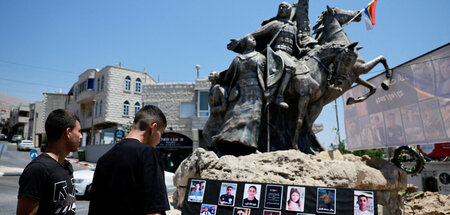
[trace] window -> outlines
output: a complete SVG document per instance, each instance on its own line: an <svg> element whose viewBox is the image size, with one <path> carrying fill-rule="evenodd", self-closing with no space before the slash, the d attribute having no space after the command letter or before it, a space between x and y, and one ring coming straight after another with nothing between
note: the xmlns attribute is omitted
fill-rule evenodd
<svg viewBox="0 0 450 215"><path fill-rule="evenodd" d="M94 117L97 117L98 115L98 111L97 113L98 109L98 103L95 103Z"/></svg>
<svg viewBox="0 0 450 215"><path fill-rule="evenodd" d="M87 82L87 89L91 89L94 90L94 87L95 79L88 79Z"/></svg>
<svg viewBox="0 0 450 215"><path fill-rule="evenodd" d="M208 99L209 93L205 91L198 91L198 105L197 103L198 109L198 116L201 117L208 117L209 115L209 108Z"/></svg>
<svg viewBox="0 0 450 215"><path fill-rule="evenodd" d="M102 76L101 79L101 88L103 91L104 85L104 76Z"/></svg>
<svg viewBox="0 0 450 215"><path fill-rule="evenodd" d="M128 75L125 79L124 88L124 90L129 91L130 89L131 83L131 79Z"/></svg>
<svg viewBox="0 0 450 215"><path fill-rule="evenodd" d="M186 118L195 117L195 104L193 103L181 103L180 112L180 117L182 118Z"/></svg>
<svg viewBox="0 0 450 215"><path fill-rule="evenodd" d="M139 78L137 78L136 81L135 91L137 92L141 92L141 79Z"/></svg>
<svg viewBox="0 0 450 215"><path fill-rule="evenodd" d="M99 92L100 88L100 79L97 79L97 92Z"/></svg>
<svg viewBox="0 0 450 215"><path fill-rule="evenodd" d="M141 108L141 106L139 102L136 102L135 105L134 111L135 109L135 116L137 113Z"/></svg>
<svg viewBox="0 0 450 215"><path fill-rule="evenodd" d="M99 107L99 115L102 115L102 109L103 103L101 99Z"/></svg>
<svg viewBox="0 0 450 215"><path fill-rule="evenodd" d="M128 116L129 114L129 107L130 105L128 101L125 101L123 107L123 114L124 116Z"/></svg>

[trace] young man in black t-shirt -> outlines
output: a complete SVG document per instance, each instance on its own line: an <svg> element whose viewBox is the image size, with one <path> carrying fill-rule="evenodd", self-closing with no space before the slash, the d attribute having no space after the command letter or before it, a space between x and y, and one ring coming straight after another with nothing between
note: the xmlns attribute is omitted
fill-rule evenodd
<svg viewBox="0 0 450 215"><path fill-rule="evenodd" d="M165 211L170 209L166 189L164 175L164 171L159 160L159 153L155 147L159 144L160 138L167 124L165 116L160 109L154 106L144 106L136 115L134 120L132 129L125 139L116 144L98 160L94 176L92 187L91 198L89 208L89 214L166 214Z"/></svg>
<svg viewBox="0 0 450 215"><path fill-rule="evenodd" d="M255 195L257 194L257 190L256 186L252 186L254 185L250 186L247 192L248 192L248 197L243 200L243 206L258 207L258 200Z"/></svg>
<svg viewBox="0 0 450 215"><path fill-rule="evenodd" d="M46 215L50 214L59 215L74 215L76 209L75 200L75 188L73 182L73 170L71 164L64 158L71 152L77 151L82 137L79 118L72 113L61 109L52 112L48 117L45 124L45 128L48 141L48 146L46 152L41 154L27 165L19 179L19 188L17 210L17 215L28 214L39 214Z"/></svg>
<svg viewBox="0 0 450 215"><path fill-rule="evenodd" d="M233 200L234 202L234 196L232 195L233 189L233 187L232 186L228 186L226 190L226 194L224 194L219 197L219 204L222 205L234 205Z"/></svg>

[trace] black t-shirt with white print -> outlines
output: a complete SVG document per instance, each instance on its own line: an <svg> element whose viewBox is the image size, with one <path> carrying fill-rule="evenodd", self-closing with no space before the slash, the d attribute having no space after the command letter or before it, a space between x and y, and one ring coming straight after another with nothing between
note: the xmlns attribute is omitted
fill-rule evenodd
<svg viewBox="0 0 450 215"><path fill-rule="evenodd" d="M43 153L37 157L27 165L19 179L19 189L18 198L27 198L39 202L38 214L49 215L49 214L60 215L74 215L76 208L75 189L73 181L73 171L72 166L66 159L64 165L62 165L45 153Z"/></svg>

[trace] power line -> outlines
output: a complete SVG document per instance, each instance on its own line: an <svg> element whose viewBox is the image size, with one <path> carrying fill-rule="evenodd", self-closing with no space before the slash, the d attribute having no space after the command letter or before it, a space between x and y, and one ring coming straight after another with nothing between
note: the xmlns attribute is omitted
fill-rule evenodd
<svg viewBox="0 0 450 215"><path fill-rule="evenodd" d="M31 85L42 86L48 87L59 88L66 88L64 87L51 85L39 83L33 82L29 82L18 80L8 79L4 78L0 78L0 80L2 80L18 83Z"/></svg>
<svg viewBox="0 0 450 215"><path fill-rule="evenodd" d="M0 59L0 63L4 63L9 64L23 66L38 69L43 70L47 70L51 71L67 73L72 74L80 74L70 71L60 69L45 67L38 66L26 64L14 62Z"/></svg>

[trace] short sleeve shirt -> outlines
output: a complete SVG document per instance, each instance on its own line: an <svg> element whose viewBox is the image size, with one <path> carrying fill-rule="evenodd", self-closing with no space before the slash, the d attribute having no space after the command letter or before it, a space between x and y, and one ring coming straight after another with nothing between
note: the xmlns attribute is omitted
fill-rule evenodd
<svg viewBox="0 0 450 215"><path fill-rule="evenodd" d="M160 161L159 154L156 148L142 143L135 139L129 139L127 138L116 144L98 160L93 181L89 210L89 214L141 214L163 212L170 209L164 177L164 171Z"/></svg>
<svg viewBox="0 0 450 215"><path fill-rule="evenodd" d="M19 189L18 198L27 198L39 202L39 206L37 214L42 214L71 215L75 214L76 207L75 190L73 180L73 170L71 165L66 159L64 165L62 165L47 154L43 153L37 157L27 165L20 177L19 182Z"/></svg>

